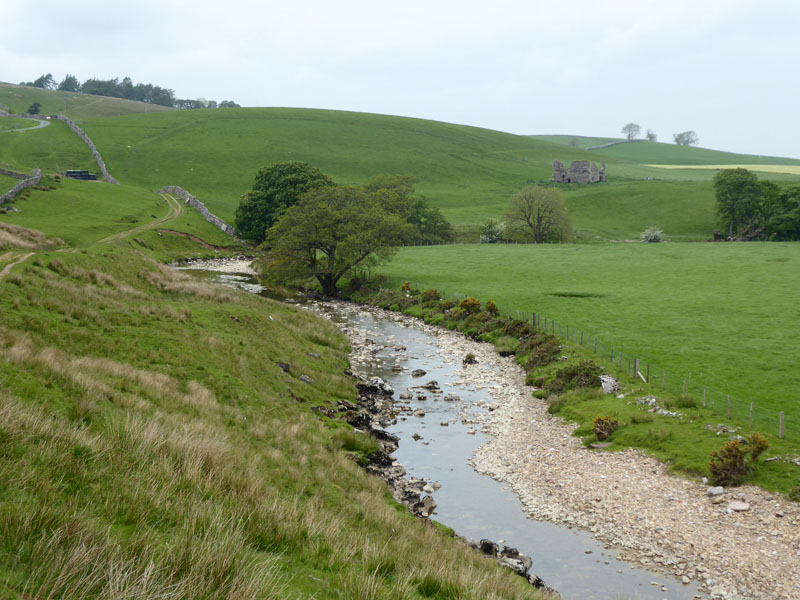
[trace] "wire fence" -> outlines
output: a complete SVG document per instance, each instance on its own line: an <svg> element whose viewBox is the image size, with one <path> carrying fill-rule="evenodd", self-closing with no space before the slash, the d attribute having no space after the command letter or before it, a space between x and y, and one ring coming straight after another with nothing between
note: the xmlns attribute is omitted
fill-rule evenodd
<svg viewBox="0 0 800 600"><path fill-rule="evenodd" d="M736 430L743 429L771 434L793 443L800 443L800 412L797 408L780 411L746 400L674 372L619 348L609 345L590 333L555 320L539 313L498 307L500 316L529 322L537 328L583 348L612 363L622 371L626 372L631 380L637 380L650 384L653 391L660 390L684 399L691 398L698 406L706 409L726 420L727 423L708 423L707 427L723 433L732 433ZM457 291L436 288L441 299L459 302L469 296ZM395 278L387 278L387 285L399 287L406 281ZM415 281L408 281L411 287L420 291L431 287ZM372 279L372 272L364 272L359 276L363 279Z"/></svg>

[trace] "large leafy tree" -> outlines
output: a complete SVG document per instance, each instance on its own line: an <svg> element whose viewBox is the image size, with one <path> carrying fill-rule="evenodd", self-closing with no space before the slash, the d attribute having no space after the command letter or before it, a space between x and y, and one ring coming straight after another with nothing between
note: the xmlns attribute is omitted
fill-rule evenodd
<svg viewBox="0 0 800 600"><path fill-rule="evenodd" d="M522 230L524 235L536 243L548 243L565 241L569 235L570 227L570 222L563 196L559 190L550 187L528 186L515 195L511 200L507 212L507 218L518 225Z"/></svg>
<svg viewBox="0 0 800 600"><path fill-rule="evenodd" d="M414 229L402 216L385 208L376 194L364 188L326 186L307 193L294 205L289 207L269 231L265 244L269 249L268 276L278 281L313 277L317 280L324 294L334 296L338 294L338 281L356 266L372 266L390 257L398 245L408 240Z"/></svg>
<svg viewBox="0 0 800 600"><path fill-rule="evenodd" d="M413 226L413 232L411 242L418 244L447 242L453 239L452 225L446 220L437 207L431 206L425 197L415 192L414 185L416 181L414 177L396 175L392 176L380 175L372 178L364 185L365 190L373 195L385 209L400 216Z"/></svg>
<svg viewBox="0 0 800 600"><path fill-rule="evenodd" d="M626 139L631 140L637 138L641 130L639 125L635 123L628 123L623 127L621 131L626 137Z"/></svg>
<svg viewBox="0 0 800 600"><path fill-rule="evenodd" d="M252 189L243 196L235 213L235 226L240 236L258 243L263 242L269 228L273 226L288 208L296 204L303 194L336 184L318 169L303 162L290 161L277 163L263 168L257 173Z"/></svg>
<svg viewBox="0 0 800 600"><path fill-rule="evenodd" d="M765 189L760 183L755 173L742 168L720 170L715 176L713 182L715 192L717 213L720 219L721 226L726 230L730 239L751 239L759 227L763 230L762 205Z"/></svg>
<svg viewBox="0 0 800 600"><path fill-rule="evenodd" d="M796 185L785 189L780 192L777 197L776 202L777 207L775 213L767 224L766 238L771 240L792 241L800 240L800 186Z"/></svg>

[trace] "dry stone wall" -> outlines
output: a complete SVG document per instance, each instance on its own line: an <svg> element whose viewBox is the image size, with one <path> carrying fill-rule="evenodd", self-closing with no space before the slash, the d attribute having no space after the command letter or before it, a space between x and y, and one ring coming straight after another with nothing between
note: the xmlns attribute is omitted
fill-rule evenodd
<svg viewBox="0 0 800 600"><path fill-rule="evenodd" d="M7 202L13 198L24 189L38 185L41 179L41 169L35 169L31 175L24 175L10 171L0 169L0 171L7 175L18 178L19 174L25 178L11 189L11 190L0 196L0 204Z"/></svg>
<svg viewBox="0 0 800 600"><path fill-rule="evenodd" d="M62 115L56 115L52 117L65 123L86 143L99 167L103 177L107 182L118 185L120 183L112 176L108 172L104 161L102 157L94 144L81 128L70 119Z"/></svg>
<svg viewBox="0 0 800 600"><path fill-rule="evenodd" d="M218 217L210 212L203 203L194 196L179 186L166 186L158 190L158 194L166 193L173 194L184 200L184 203L193 206L201 215L208 222L218 227L226 234L234 238L236 237L236 233L235 228L228 224Z"/></svg>

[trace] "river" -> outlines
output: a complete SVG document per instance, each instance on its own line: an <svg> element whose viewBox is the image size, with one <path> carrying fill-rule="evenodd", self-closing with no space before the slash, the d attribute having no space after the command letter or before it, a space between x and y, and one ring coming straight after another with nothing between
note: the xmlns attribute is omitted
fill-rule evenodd
<svg viewBox="0 0 800 600"><path fill-rule="evenodd" d="M308 307L339 324L352 341L351 367L364 376L379 376L393 386L400 417L388 430L401 439L395 456L411 476L439 482L442 487L432 494L438 506L432 517L468 539L487 538L519 549L534 560L531 570L565 599L599 600L652 599L682 600L701 597L695 583L684 585L674 578L651 572L617 559L619 551L605 546L586 531L528 518L515 493L495 480L476 472L470 464L476 449L487 441L481 427L489 411L502 399L503 375L493 360L502 361L486 344L479 344L479 365L462 366L463 350L457 336L392 313L340 303L316 303ZM207 265L195 264L188 271L258 294L262 289L241 264L232 262ZM420 387L433 380L439 383L440 394ZM202 273L200 269L221 269L226 272ZM425 375L412 374L417 368L425 371Z"/></svg>

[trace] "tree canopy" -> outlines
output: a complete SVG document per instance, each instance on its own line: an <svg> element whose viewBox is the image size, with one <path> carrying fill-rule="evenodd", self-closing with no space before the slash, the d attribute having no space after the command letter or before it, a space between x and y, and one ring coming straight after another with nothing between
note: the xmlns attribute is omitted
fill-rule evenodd
<svg viewBox="0 0 800 600"><path fill-rule="evenodd" d="M560 242L566 240L569 234L570 228L569 218L564 200L560 191L554 188L537 186L528 186L515 195L511 200L507 212L508 220L518 225L526 237L536 243Z"/></svg>
<svg viewBox="0 0 800 600"><path fill-rule="evenodd" d="M451 224L445 219L438 208L431 206L425 197L416 193L414 186L416 179L410 176L395 175L391 176L380 175L372 178L364 185L365 190L374 196L386 210L400 216L413 227L411 243L419 244L448 242L454 238Z"/></svg>
<svg viewBox="0 0 800 600"><path fill-rule="evenodd" d="M235 226L240 236L259 244L265 240L268 229L273 226L288 208L296 204L303 194L322 188L335 185L333 180L316 168L298 160L278 163L260 169L255 178L253 186L241 199L235 214Z"/></svg>
<svg viewBox="0 0 800 600"><path fill-rule="evenodd" d="M714 184L717 211L721 227L725 230L729 240L800 240L800 186L794 186L782 189L772 181L759 181L756 174L742 168L721 170L714 178Z"/></svg>
<svg viewBox="0 0 800 600"><path fill-rule="evenodd" d="M413 227L400 214L384 208L379 192L362 187L342 186L324 186L308 192L295 204L289 207L269 231L265 244L269 249L268 276L278 281L314 277L326 295L337 296L339 280L356 266L371 266L390 257L398 245L408 240L413 234Z"/></svg>
<svg viewBox="0 0 800 600"><path fill-rule="evenodd" d="M690 130L684 132L673 134L673 139L676 144L688 146L697 144L700 141L697 135L694 131Z"/></svg>
<svg viewBox="0 0 800 600"><path fill-rule="evenodd" d="M638 137L641 129L639 125L635 123L629 123L622 127L621 132L625 135L628 140L632 140Z"/></svg>

